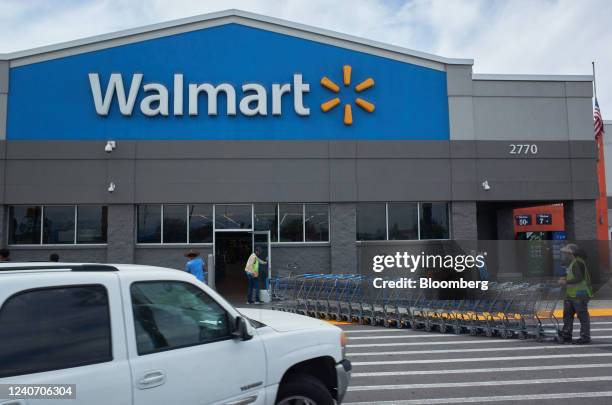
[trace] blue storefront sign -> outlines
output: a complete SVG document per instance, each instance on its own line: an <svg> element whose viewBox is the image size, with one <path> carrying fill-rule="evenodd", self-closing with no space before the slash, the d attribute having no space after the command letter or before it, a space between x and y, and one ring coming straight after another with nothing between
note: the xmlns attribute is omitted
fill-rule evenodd
<svg viewBox="0 0 612 405"><path fill-rule="evenodd" d="M448 104L445 72L439 70L278 33L232 23L223 25L17 66L11 68L7 128L7 140L78 140L129 139L133 140L216 139L274 139L331 140L356 139L449 140Z"/></svg>

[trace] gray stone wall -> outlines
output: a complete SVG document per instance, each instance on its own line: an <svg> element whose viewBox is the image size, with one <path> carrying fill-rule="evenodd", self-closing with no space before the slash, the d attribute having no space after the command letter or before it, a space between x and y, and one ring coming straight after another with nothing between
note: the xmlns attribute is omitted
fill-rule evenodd
<svg viewBox="0 0 612 405"><path fill-rule="evenodd" d="M357 269L356 225L356 204L352 203L336 203L330 205L330 237L331 241L330 260L331 271L334 273L355 273Z"/></svg>
<svg viewBox="0 0 612 405"><path fill-rule="evenodd" d="M7 117L8 101L9 79L9 61L0 61L0 139L3 140L6 138L6 129Z"/></svg>
<svg viewBox="0 0 612 405"><path fill-rule="evenodd" d="M315 273L330 273L330 246L312 245L296 244L298 245L272 246L272 260L274 272L278 271L284 273L291 271L295 273L303 273L308 272ZM134 263L173 268L183 270L186 260L183 254L192 247L183 246L179 247L140 246L136 246L134 253ZM208 247L194 247L199 251L204 259L207 260L209 254L213 252L212 246Z"/></svg>
<svg viewBox="0 0 612 405"><path fill-rule="evenodd" d="M522 270L518 268L517 261L517 252L518 244L513 242L514 238L514 220L512 207L505 207L497 210L497 250L497 274L500 279L510 279L520 277Z"/></svg>
<svg viewBox="0 0 612 405"><path fill-rule="evenodd" d="M112 263L134 263L135 231L135 209L134 205L128 204L122 204L120 205L109 205L108 212L108 248L106 261Z"/></svg>
<svg viewBox="0 0 612 405"><path fill-rule="evenodd" d="M295 245L274 246L272 249L272 269L275 274L300 273L331 273L330 262L330 247L326 245L315 245L297 244Z"/></svg>
<svg viewBox="0 0 612 405"><path fill-rule="evenodd" d="M0 231L0 243L0 247L4 247L7 246L8 242L8 224L7 220L8 212L8 207L3 205L0 205ZM7 231L2 231L5 230Z"/></svg>
<svg viewBox="0 0 612 405"><path fill-rule="evenodd" d="M169 247L137 246L134 250L134 263L172 268L183 270L187 260L183 255L190 249L197 249L206 261L208 258L208 254L212 253L212 247Z"/></svg>
<svg viewBox="0 0 612 405"><path fill-rule="evenodd" d="M564 202L564 207L567 235L567 239L572 240L596 240L597 232L597 222L595 204L595 200L576 200Z"/></svg>
<svg viewBox="0 0 612 405"><path fill-rule="evenodd" d="M451 227L452 239L459 240L475 240L478 238L477 225L477 211L476 202L472 201L456 201L451 203Z"/></svg>
<svg viewBox="0 0 612 405"><path fill-rule="evenodd" d="M96 263L102 263L106 262L107 249L103 246L99 247L81 247L73 246L55 246L51 247L47 246L39 247L10 247L10 255L11 261L21 262L38 261L48 261L50 254L55 253L59 255L61 262Z"/></svg>

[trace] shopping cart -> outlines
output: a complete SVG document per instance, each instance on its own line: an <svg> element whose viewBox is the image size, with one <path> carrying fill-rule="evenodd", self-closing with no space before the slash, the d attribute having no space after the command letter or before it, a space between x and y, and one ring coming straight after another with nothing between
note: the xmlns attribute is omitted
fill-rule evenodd
<svg viewBox="0 0 612 405"><path fill-rule="evenodd" d="M502 338L534 338L539 341L547 337L558 338L560 327L555 311L562 296L562 291L558 284L541 282L528 283L522 282L490 282L486 291L480 291L477 296L469 296L462 299L442 299L433 291L425 289L393 288L372 288L372 278L357 274L325 274L307 273L297 275L287 274L270 279L274 300L273 309L298 313L319 318L339 320L364 324L403 327L428 331L436 330L442 333L452 332L458 334L466 332L472 335L498 336ZM392 278L385 281L398 281Z"/></svg>

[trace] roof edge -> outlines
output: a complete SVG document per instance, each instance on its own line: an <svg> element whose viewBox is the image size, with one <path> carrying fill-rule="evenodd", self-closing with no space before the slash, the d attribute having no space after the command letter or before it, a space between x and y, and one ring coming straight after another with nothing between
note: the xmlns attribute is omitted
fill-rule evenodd
<svg viewBox="0 0 612 405"><path fill-rule="evenodd" d="M473 65L474 59L448 58L414 50L337 32L277 18L236 9L229 9L221 11L162 22L90 37L8 53L0 54L0 60L13 60L23 58L90 45L141 34L144 34L185 25L231 17L237 17L261 22L345 41L357 44L380 49L404 55L450 65Z"/></svg>
<svg viewBox="0 0 612 405"><path fill-rule="evenodd" d="M547 81L570 82L593 82L593 75L562 75L530 74L472 74L472 80L491 81Z"/></svg>

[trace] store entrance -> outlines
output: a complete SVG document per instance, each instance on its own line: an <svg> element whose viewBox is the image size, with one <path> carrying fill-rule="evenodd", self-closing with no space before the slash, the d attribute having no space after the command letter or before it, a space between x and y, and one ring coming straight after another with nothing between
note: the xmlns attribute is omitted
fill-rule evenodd
<svg viewBox="0 0 612 405"><path fill-rule="evenodd" d="M233 302L242 303L246 302L247 284L247 280L244 270L247 260L252 251L252 232L236 231L238 232L215 232L215 282L217 291L227 299Z"/></svg>

